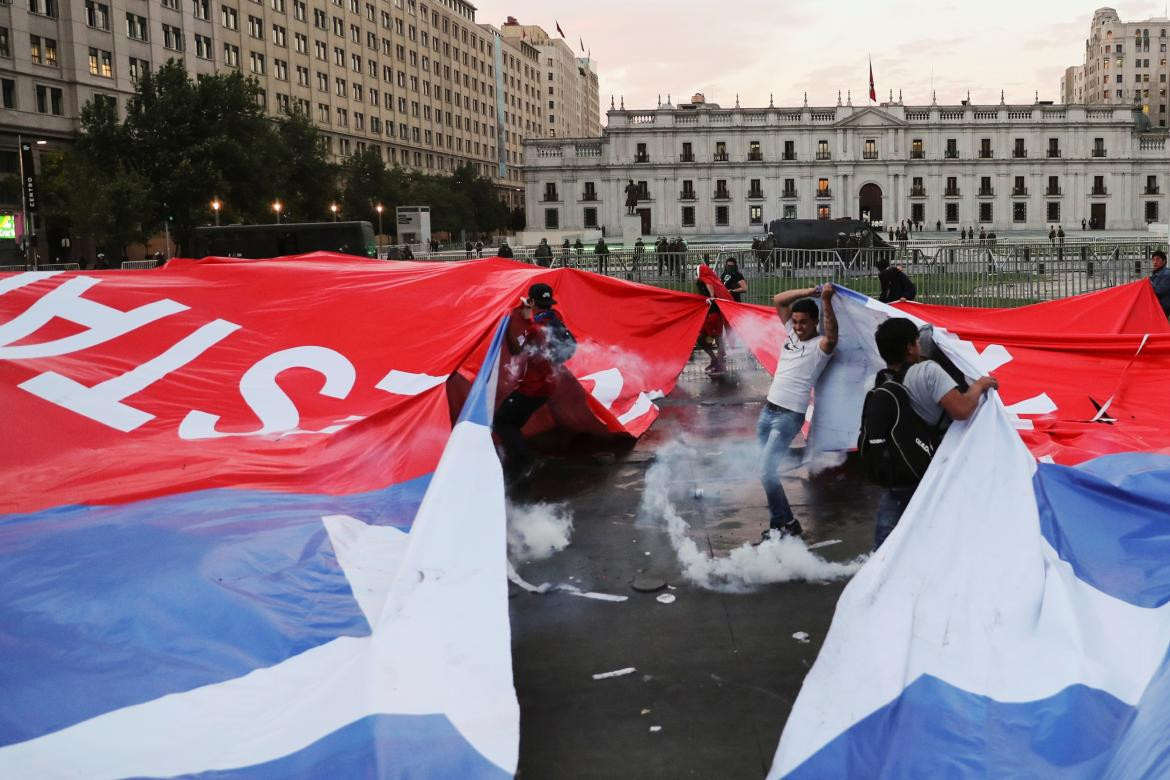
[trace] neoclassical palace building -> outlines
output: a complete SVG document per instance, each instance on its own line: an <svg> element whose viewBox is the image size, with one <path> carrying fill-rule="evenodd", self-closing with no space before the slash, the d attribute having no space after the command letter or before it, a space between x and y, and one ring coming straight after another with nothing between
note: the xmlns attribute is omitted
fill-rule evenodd
<svg viewBox="0 0 1170 780"><path fill-rule="evenodd" d="M1106 229L1140 229L1165 217L1168 162L1165 128L1152 128L1147 116L1129 106L1029 104L907 106L895 100L880 105L813 107L722 108L696 94L689 103L639 110L611 107L601 139L531 139L524 142L526 205L529 230L572 231L605 227L607 235L622 235L628 181L637 187L640 234L737 235L760 233L772 219L862 217L887 223L909 220L934 228L1045 229L1052 225Z"/></svg>

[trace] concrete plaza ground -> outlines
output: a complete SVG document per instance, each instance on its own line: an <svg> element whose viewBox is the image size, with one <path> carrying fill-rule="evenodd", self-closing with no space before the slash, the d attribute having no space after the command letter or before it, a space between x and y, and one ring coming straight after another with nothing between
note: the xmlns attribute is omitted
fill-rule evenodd
<svg viewBox="0 0 1170 780"><path fill-rule="evenodd" d="M514 587L511 605L514 674L521 707L520 778L759 778L767 771L791 705L827 631L844 580L826 584L795 582L765 586L743 595L701 589L685 580L664 527L637 522L646 474L658 455L683 431L698 452L750 446L769 377L742 358L741 369L718 383L705 377L693 361L670 397L659 402L663 413L649 432L628 452L559 456L550 460L514 500L566 502L575 519L571 546L547 560L519 565L519 574L531 583L568 583L586 590L629 596L626 602L597 601L560 592L533 594ZM717 555L757 538L768 521L764 499L754 468L745 467L734 473L705 473L701 456L693 473L674 473L670 494L701 550ZM841 540L815 551L826 559L848 562L871 548L875 490L855 476L838 470L815 479L785 478L785 487L810 541ZM674 603L665 604L629 586L639 573L657 576L673 587ZM595 681L592 675L630 667L636 672ZM707 485L702 498L694 498L695 485Z"/></svg>

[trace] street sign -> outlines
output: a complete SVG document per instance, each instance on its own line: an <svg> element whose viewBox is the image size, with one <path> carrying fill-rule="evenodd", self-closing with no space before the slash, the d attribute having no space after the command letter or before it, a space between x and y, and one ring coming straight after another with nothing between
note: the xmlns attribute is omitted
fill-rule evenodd
<svg viewBox="0 0 1170 780"><path fill-rule="evenodd" d="M33 157L33 148L31 143L22 142L20 150L23 179L22 185L24 189L25 207L28 212L38 211L39 202Z"/></svg>

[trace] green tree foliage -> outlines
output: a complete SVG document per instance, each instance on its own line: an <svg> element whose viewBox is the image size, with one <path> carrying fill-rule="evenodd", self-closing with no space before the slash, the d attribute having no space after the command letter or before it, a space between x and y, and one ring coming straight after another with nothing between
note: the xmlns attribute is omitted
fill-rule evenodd
<svg viewBox="0 0 1170 780"><path fill-rule="evenodd" d="M342 174L344 185L340 206L345 219L369 221L376 226L377 222L376 206L381 203L385 208L387 204L382 201L389 193L389 176L380 154L371 148L348 158L343 167Z"/></svg>
<svg viewBox="0 0 1170 780"><path fill-rule="evenodd" d="M467 164L448 176L433 176L386 167L377 151L371 148L349 158L341 168L330 162L324 139L309 118L299 113L273 120L259 103L259 85L236 72L223 72L193 80L181 62L172 61L141 78L120 122L110 101L88 103L82 111L82 132L75 146L53 162L46 180L46 206L60 219L68 219L76 237L92 237L104 246L120 247L161 231L165 219L181 248L195 227L211 222L210 202L216 197L222 202L221 221L225 224L271 222L273 201L280 199L284 217L292 222L329 220L329 204L339 199L342 218L377 222L376 205L382 204L386 232L394 231L394 207L401 205L430 205L433 230L484 232L507 226L510 217L491 183Z"/></svg>
<svg viewBox="0 0 1170 780"><path fill-rule="evenodd" d="M509 211L500 200L491 181L478 175L473 166L465 164L449 176L438 176L405 171L397 166L387 168L376 151L368 150L349 159L342 170L341 214L344 219L366 219L376 225L375 205L382 204L384 208L384 231L391 234L395 228L392 219L387 220L385 215L393 215L396 206L409 205L430 206L432 231L456 233L463 229L471 233L483 233L507 227Z"/></svg>
<svg viewBox="0 0 1170 780"><path fill-rule="evenodd" d="M337 167L329 160L325 139L304 113L298 111L276 121L275 167L272 174L289 219L301 221L317 221L326 217L328 204L336 197Z"/></svg>
<svg viewBox="0 0 1170 780"><path fill-rule="evenodd" d="M47 216L67 223L72 234L94 239L100 250L116 256L125 254L130 244L145 241L152 231L143 223L143 215L150 211L150 183L141 173L123 166L97 166L92 158L84 155L59 153L42 156L42 187L53 196L45 198Z"/></svg>
<svg viewBox="0 0 1170 780"><path fill-rule="evenodd" d="M151 186L143 172L126 163L121 152L127 142L124 127L119 124L111 104L105 101L88 103L83 109L82 122L87 131L72 150L42 155L42 187L47 197L43 198L46 216L67 223L75 235L93 238L101 249L124 253L127 245L144 240L152 232L144 222L150 208Z"/></svg>
<svg viewBox="0 0 1170 780"><path fill-rule="evenodd" d="M210 200L216 195L223 201L226 216L248 221L272 217L268 207L276 196L274 171L276 162L276 130L257 101L259 86L233 71L206 76L194 82L181 62L171 61L155 72L144 75L139 81L137 94L129 100L124 128L129 144L124 151L136 158L140 171L152 182L153 205L147 215L148 223L161 225L164 218L171 218L173 231L182 243L197 224L206 224Z"/></svg>

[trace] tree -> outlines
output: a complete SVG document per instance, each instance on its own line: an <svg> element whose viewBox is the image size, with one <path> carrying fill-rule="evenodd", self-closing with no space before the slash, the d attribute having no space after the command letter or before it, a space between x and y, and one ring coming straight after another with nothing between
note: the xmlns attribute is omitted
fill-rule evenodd
<svg viewBox="0 0 1170 780"><path fill-rule="evenodd" d="M123 158L127 142L124 129L118 122L113 104L108 101L92 101L83 107L81 120L84 132L75 146L63 152L42 154L42 183L45 217L67 224L74 235L93 238L99 247L125 254L128 245L145 240L151 231L144 226L143 215L150 209L151 183L140 171L128 164Z"/></svg>
<svg viewBox="0 0 1170 780"><path fill-rule="evenodd" d="M42 155L42 184L45 194L45 216L66 222L72 234L93 238L99 247L125 255L129 244L145 241L151 231L144 228L142 216L149 208L150 183L143 175L118 163L97 167L90 156L70 150L65 153Z"/></svg>
<svg viewBox="0 0 1170 780"><path fill-rule="evenodd" d="M119 156L142 173L152 184L152 198L145 220L148 225L160 225L169 217L179 243L185 243L196 224L206 223L212 196L222 199L226 212L246 221L272 216L269 207L275 195L273 171L277 161L275 129L258 102L259 85L236 72L215 73L193 82L181 61L172 60L153 73L146 73L139 81L137 94L129 100L123 130L126 142Z"/></svg>
<svg viewBox="0 0 1170 780"><path fill-rule="evenodd" d="M468 202L467 219L468 226L478 232L487 232L504 226L507 220L507 208L500 200L494 185L490 180L479 175L475 167L467 162L455 170L451 178L451 184L456 191L463 193Z"/></svg>
<svg viewBox="0 0 1170 780"><path fill-rule="evenodd" d="M329 161L325 139L305 113L297 111L276 121L275 168L273 172L276 183L276 192L294 219L316 222L336 195L338 167Z"/></svg>
<svg viewBox="0 0 1170 780"><path fill-rule="evenodd" d="M518 207L511 210L508 216L507 223L508 229L516 232L523 231L526 227L526 215L523 208Z"/></svg>
<svg viewBox="0 0 1170 780"><path fill-rule="evenodd" d="M375 206L387 200L390 181L380 153L375 148L368 148L361 153L351 156L344 165L342 175L344 189L341 198L342 212L347 219L366 220L376 224L377 220Z"/></svg>

